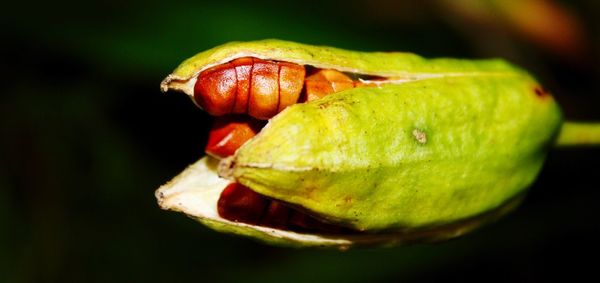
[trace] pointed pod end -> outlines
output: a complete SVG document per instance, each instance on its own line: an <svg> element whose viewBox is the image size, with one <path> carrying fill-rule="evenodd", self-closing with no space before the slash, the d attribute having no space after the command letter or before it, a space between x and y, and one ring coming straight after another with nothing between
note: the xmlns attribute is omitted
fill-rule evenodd
<svg viewBox="0 0 600 283"><path fill-rule="evenodd" d="M171 90L182 92L193 98L194 92L194 86L196 82L196 77L187 78L183 78L175 75L174 74L170 74L161 82L160 86L161 92L165 93Z"/></svg>
<svg viewBox="0 0 600 283"><path fill-rule="evenodd" d="M173 80L173 76L172 75L168 75L166 78L161 81L160 86L161 92L166 93L169 89L169 85L172 80Z"/></svg>

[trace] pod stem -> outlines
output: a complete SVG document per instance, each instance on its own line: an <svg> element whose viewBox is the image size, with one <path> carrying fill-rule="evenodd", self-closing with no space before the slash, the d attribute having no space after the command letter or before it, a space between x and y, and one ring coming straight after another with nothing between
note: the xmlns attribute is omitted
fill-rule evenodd
<svg viewBox="0 0 600 283"><path fill-rule="evenodd" d="M600 122L572 122L568 121L563 124L555 144L556 147L590 146L600 146Z"/></svg>

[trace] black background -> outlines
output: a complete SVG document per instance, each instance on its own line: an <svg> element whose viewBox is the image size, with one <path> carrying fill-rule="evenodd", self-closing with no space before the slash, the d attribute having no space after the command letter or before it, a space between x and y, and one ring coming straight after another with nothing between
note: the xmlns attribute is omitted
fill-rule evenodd
<svg viewBox="0 0 600 283"><path fill-rule="evenodd" d="M161 94L158 83L184 59L200 51L228 41L275 38L368 51L410 51L429 57L503 57L530 70L554 93L567 118L578 120L600 120L599 80L600 45L600 6L597 1L549 1L574 18L580 41L572 41L561 29L549 32L567 47L542 41L516 27L497 6L487 6L482 18L466 16L446 1L355 1L343 2L311 1L282 2L276 1L155 2L143 1L64 2L35 3L22 1L2 5L2 81L0 103L0 282L232 282L325 282L452 281L531 282L561 279L572 281L597 274L600 153L598 148L554 149L523 205L508 217L461 238L444 243L382 249L358 249L345 252L278 248L212 231L179 214L158 210L153 193L155 189L201 156L210 119L182 94ZM532 9L525 12L535 19L540 11Z"/></svg>

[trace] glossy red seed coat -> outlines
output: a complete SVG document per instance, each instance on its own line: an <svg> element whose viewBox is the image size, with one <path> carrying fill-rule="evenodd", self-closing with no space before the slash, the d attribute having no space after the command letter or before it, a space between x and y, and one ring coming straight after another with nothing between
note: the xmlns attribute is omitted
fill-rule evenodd
<svg viewBox="0 0 600 283"><path fill-rule="evenodd" d="M222 217L231 221L240 222L251 224L258 224L262 216L264 209L268 204L268 200L257 193L238 183L232 183L227 186L221 194L217 204L218 213Z"/></svg>
<svg viewBox="0 0 600 283"><path fill-rule="evenodd" d="M349 77L338 71L330 69L322 69L315 72L307 77L305 81L306 101L310 101L322 98L332 93L352 88L355 86L355 82Z"/></svg>
<svg viewBox="0 0 600 283"><path fill-rule="evenodd" d="M230 113L235 102L235 97L237 89L237 76L234 66L230 63L226 63L207 70L202 73L203 75L199 76L194 87L194 99L198 105L207 111L210 115L219 116ZM203 95L208 93L212 95Z"/></svg>
<svg viewBox="0 0 600 283"><path fill-rule="evenodd" d="M304 80L305 70L303 66L291 63L271 61L248 57L236 59L230 62L213 67L204 71L199 74L194 89L194 98L197 104L214 116L219 116L231 113L242 114L248 114L253 117L265 120L271 118L286 107L297 102L301 92Z"/></svg>
<svg viewBox="0 0 600 283"><path fill-rule="evenodd" d="M250 81L253 62L253 58L248 57L244 57L231 61L235 68L237 79L237 86L236 97L232 113L239 114L243 114L247 113L248 103L250 88Z"/></svg>
<svg viewBox="0 0 600 283"><path fill-rule="evenodd" d="M268 119L276 114L277 114L279 99L279 66L275 63L258 59L254 59L254 63L252 71L250 90L248 105L248 113L249 115L258 119Z"/></svg>
<svg viewBox="0 0 600 283"><path fill-rule="evenodd" d="M261 220L260 225L270 227L281 229L285 229L287 227L287 223L289 215L292 210L280 202L276 201L271 201L264 215Z"/></svg>
<svg viewBox="0 0 600 283"><path fill-rule="evenodd" d="M263 126L264 123L253 118L240 116L224 116L216 119L209 133L208 143L205 148L205 152L215 157L222 158L233 155L238 148L257 134Z"/></svg>
<svg viewBox="0 0 600 283"><path fill-rule="evenodd" d="M282 111L282 110L291 105L295 104L298 100L300 96L304 82L305 70L303 66L295 64L283 62L279 62L280 66L279 77L279 84L280 96L278 108L278 112Z"/></svg>

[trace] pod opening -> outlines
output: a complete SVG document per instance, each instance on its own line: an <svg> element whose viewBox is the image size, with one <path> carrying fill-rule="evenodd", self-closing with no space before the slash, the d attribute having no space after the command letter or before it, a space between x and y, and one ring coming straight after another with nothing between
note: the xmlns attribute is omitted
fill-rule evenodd
<svg viewBox="0 0 600 283"><path fill-rule="evenodd" d="M291 104L308 102L322 98L330 94L353 88L375 86L386 82L387 78L340 72L333 69L323 69L286 62L265 60L251 57L243 57L202 71L195 78L193 96L195 103L216 118L209 134L209 138L205 148L206 153L219 159L226 158L234 155L236 150L256 135L266 124L265 120L271 118ZM290 231L329 234L353 233L357 232L348 228L330 224L282 202L259 194L238 183L231 183L222 192L217 203L219 215L223 218L232 221L281 229Z"/></svg>
<svg viewBox="0 0 600 283"><path fill-rule="evenodd" d="M221 217L230 221L275 228L277 229L302 233L327 234L349 234L358 232L348 228L324 222L315 217L277 200L271 199L253 191L244 185L235 182L229 184L221 193L217 205L217 211Z"/></svg>
<svg viewBox="0 0 600 283"><path fill-rule="evenodd" d="M190 81L193 85L193 98L195 103L213 116L221 116L231 114L240 114L247 115L260 120L267 120L292 104L312 101L336 92L358 87L378 86L382 84L399 82L390 78L341 72L333 69L324 69L287 62L266 60L250 57L243 57L204 70Z"/></svg>

